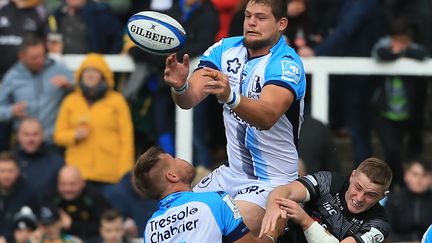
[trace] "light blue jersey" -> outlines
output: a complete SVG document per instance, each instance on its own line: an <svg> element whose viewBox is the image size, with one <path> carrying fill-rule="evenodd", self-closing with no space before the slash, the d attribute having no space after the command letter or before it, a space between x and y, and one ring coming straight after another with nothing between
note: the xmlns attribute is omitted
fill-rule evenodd
<svg viewBox="0 0 432 243"><path fill-rule="evenodd" d="M422 243L432 243L432 223L424 234L421 242Z"/></svg>
<svg viewBox="0 0 432 243"><path fill-rule="evenodd" d="M237 91L249 99L259 99L261 91L265 85L275 85L289 89L295 95L295 100L289 109L275 124L270 130L261 130L249 124L242 119L225 104L223 111L227 142L227 149L229 168L245 178L260 180L275 185L285 184L296 179L298 175L298 160L297 143L301 124L303 120L303 112L306 83L303 65L300 59L293 49L286 44L283 37L272 47L267 55L250 59L246 49L243 44L243 37L234 37L223 39L216 43L205 52L200 61L199 68L206 66L219 70L228 76L231 89Z"/></svg>
<svg viewBox="0 0 432 243"><path fill-rule="evenodd" d="M222 242L222 238L225 237L229 243L237 240L244 236L249 231L243 222L237 206L232 198L224 192L203 192L199 193L191 192L179 192L171 194L163 199L159 203L159 209L152 216L147 223L144 233L144 243L162 242L189 243L201 242L205 243L212 242Z"/></svg>

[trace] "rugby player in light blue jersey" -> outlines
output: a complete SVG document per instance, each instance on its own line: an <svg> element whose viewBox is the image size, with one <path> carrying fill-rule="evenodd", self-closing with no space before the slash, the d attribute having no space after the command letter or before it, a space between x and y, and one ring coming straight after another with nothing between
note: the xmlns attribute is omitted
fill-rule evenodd
<svg viewBox="0 0 432 243"><path fill-rule="evenodd" d="M198 68L189 76L189 55L183 55L183 62L178 61L176 55L171 55L166 59L165 82L172 87L172 97L177 105L185 109L193 108L209 95L215 95L223 106L223 115L226 132L228 160L226 164L218 168L194 187L194 191L225 191L236 200L245 223L254 234L258 237L262 218L265 212L266 198L269 192L276 186L286 184L296 179L298 175L298 163L297 140L303 118L303 111L306 83L303 65L300 59L293 49L288 46L282 34L288 24L287 15L287 3L283 0L249 0L246 5L243 36L223 39L212 46L202 55ZM263 242L272 242L271 237L263 238Z"/></svg>
<svg viewBox="0 0 432 243"><path fill-rule="evenodd" d="M151 147L139 158L135 167L133 179L136 188L146 196L151 198L160 200L158 209L147 222L144 232L144 243L150 243L159 242L190 243L201 242L208 243L213 242L218 243L225 239L225 242L248 243L254 241L248 229L244 224L237 206L233 199L229 195L224 192L192 192L191 183L195 175L195 170L193 165L184 160L178 158L174 158L159 147Z"/></svg>

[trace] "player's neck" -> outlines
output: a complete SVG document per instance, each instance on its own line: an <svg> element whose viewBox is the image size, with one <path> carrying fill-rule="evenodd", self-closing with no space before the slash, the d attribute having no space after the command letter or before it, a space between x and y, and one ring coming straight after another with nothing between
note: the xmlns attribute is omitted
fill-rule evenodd
<svg viewBox="0 0 432 243"><path fill-rule="evenodd" d="M267 48L262 48L258 50L248 49L248 58L251 59L261 56L267 55L270 51L270 48L272 47L265 47Z"/></svg>

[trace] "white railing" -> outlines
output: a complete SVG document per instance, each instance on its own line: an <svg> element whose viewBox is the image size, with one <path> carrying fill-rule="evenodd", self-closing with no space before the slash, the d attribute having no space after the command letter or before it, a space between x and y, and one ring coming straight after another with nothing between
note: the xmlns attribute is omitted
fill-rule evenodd
<svg viewBox="0 0 432 243"><path fill-rule="evenodd" d="M306 73L312 74L311 101L311 112L313 117L327 124L328 120L329 87L328 82L330 74L338 74L381 75L402 75L425 76L432 76L432 60L428 60L421 62L409 59L403 58L394 62L382 63L377 62L370 58L327 57L315 57L311 58L304 58L303 61ZM191 110L185 111L177 107L176 118L176 146L177 156L181 157L192 162L192 114ZM131 72L135 69L135 65L132 59L126 55L105 55L108 64L114 72ZM75 70L83 59L85 55L64 55L59 57L71 69Z"/></svg>

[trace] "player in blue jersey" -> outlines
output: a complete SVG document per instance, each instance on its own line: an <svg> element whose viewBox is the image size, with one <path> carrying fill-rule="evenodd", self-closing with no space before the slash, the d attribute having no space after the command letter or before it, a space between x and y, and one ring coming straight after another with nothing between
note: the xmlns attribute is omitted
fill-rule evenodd
<svg viewBox="0 0 432 243"><path fill-rule="evenodd" d="M297 179L298 163L297 140L303 116L303 109L306 83L303 65L295 51L287 45L282 34L288 23L287 16L287 3L283 0L249 0L246 5L243 36L227 38L216 43L205 52L197 68L188 79L189 61L188 55L183 55L183 62L177 61L176 55L171 55L166 59L165 82L172 87L172 97L176 104L185 109L193 108L209 95L215 95L223 106L223 113L226 132L228 160L227 164L218 168L194 187L194 191L209 191L222 190L234 197L238 204L245 223L257 237L258 236L262 218L265 212L266 200L267 195L275 186L288 183Z"/></svg>
<svg viewBox="0 0 432 243"><path fill-rule="evenodd" d="M159 147L151 147L139 158L133 172L134 174L133 178L134 184L138 190L148 197L160 200L158 209L147 222L144 233L144 243L165 242L185 243L202 242L221 242L223 238L228 242L245 243L254 242L254 240L243 222L236 204L232 198L224 192L192 192L191 183L195 175L195 169L193 165L184 160L178 158L174 158Z"/></svg>

